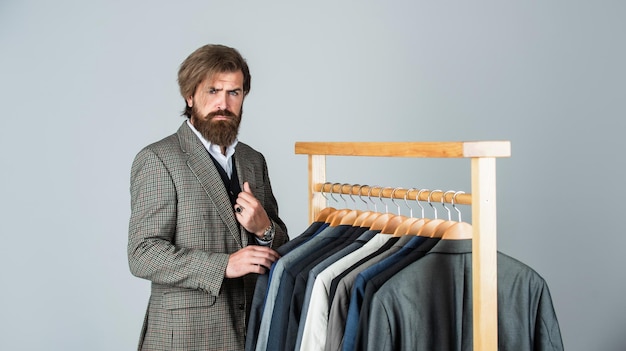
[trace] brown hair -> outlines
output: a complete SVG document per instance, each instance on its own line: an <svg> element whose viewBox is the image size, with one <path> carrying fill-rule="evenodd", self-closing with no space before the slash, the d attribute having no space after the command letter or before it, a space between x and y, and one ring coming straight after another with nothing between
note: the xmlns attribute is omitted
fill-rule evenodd
<svg viewBox="0 0 626 351"><path fill-rule="evenodd" d="M186 100L190 96L194 95L197 87L205 78L210 77L217 73L242 71L243 75L243 89L244 97L250 90L250 84L251 78L248 66L245 60L236 49L221 45L206 45L199 48L189 55L181 65L178 74L178 81L181 94L185 100L185 108L183 115L191 118L191 108L187 105Z"/></svg>

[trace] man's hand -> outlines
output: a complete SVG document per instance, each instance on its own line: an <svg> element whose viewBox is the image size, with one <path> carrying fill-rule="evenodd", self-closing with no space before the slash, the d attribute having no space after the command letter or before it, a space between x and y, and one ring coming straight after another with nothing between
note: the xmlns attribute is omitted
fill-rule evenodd
<svg viewBox="0 0 626 351"><path fill-rule="evenodd" d="M261 204L252 193L248 182L243 183L243 191L239 193L238 197L234 206L237 221L249 232L254 234L258 237L261 237L266 229L270 226L271 222L267 214Z"/></svg>
<svg viewBox="0 0 626 351"><path fill-rule="evenodd" d="M275 251L268 247L256 245L250 245L230 255L229 257L225 275L226 278L234 278L241 277L247 274L251 273L264 274L271 266L271 264L280 258L279 254Z"/></svg>

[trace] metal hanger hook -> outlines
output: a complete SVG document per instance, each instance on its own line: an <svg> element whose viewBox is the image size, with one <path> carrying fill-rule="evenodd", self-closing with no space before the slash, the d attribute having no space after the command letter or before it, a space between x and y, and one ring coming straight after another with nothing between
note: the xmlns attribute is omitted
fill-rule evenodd
<svg viewBox="0 0 626 351"><path fill-rule="evenodd" d="M372 190L375 188L380 188L380 186L376 185L374 185L369 188L367 196L369 200L372 204L374 207L374 212L378 212L376 203L373 200L371 196ZM369 205L368 208L369 210Z"/></svg>
<svg viewBox="0 0 626 351"><path fill-rule="evenodd" d="M366 185L359 185L358 194L360 200L364 203L365 203L365 204L369 211L369 207L368 204L362 197L362 192L361 192L363 187L368 186Z"/></svg>
<svg viewBox="0 0 626 351"><path fill-rule="evenodd" d="M330 190L329 195L333 200L336 203L340 202L333 196L334 191L333 193L333 190L335 185L340 185L340 183L333 183L331 186Z"/></svg>
<svg viewBox="0 0 626 351"><path fill-rule="evenodd" d="M438 190L434 190L430 192L429 193L427 199L428 202L432 209L433 209L434 213L434 219L438 219L437 213L437 209L434 206L431 201L431 197L434 192L443 192L442 190L436 189Z"/></svg>
<svg viewBox="0 0 626 351"><path fill-rule="evenodd" d="M357 184L353 184L351 185L350 186L350 192L349 196L352 201L354 205L355 210L357 205L357 204L353 196L354 188L361 185Z"/></svg>
<svg viewBox="0 0 626 351"><path fill-rule="evenodd" d="M455 202L456 196L460 194L464 194L466 192L462 191L457 191L459 192L455 192L452 198L451 204L452 202L452 207L457 211L458 217L458 222L462 222L462 220L461 211L456 207Z"/></svg>
<svg viewBox="0 0 626 351"><path fill-rule="evenodd" d="M338 183L336 184L340 184L340 188L338 193L341 199L344 203L344 208L348 209L347 201L343 195L344 195L343 191L344 186L348 185L349 186L351 184L344 183L342 184Z"/></svg>
<svg viewBox="0 0 626 351"><path fill-rule="evenodd" d="M383 187L385 188L381 188L381 190L379 192L379 201L383 204L385 205L385 213L389 213L388 208L388 204L382 200L382 196L385 189L393 189L390 187Z"/></svg>
<svg viewBox="0 0 626 351"><path fill-rule="evenodd" d="M329 200L324 191L325 186L330 184L331 185L331 189L330 189L332 192L332 183L328 182L325 182L322 186L322 187L320 192L322 196L323 196L328 203Z"/></svg>
<svg viewBox="0 0 626 351"><path fill-rule="evenodd" d="M417 195L416 196L416 201L421 210L421 218L425 218L425 210L423 206L421 204L419 198L422 192L429 191L428 189L422 189L420 190L419 190Z"/></svg>
<svg viewBox="0 0 626 351"><path fill-rule="evenodd" d="M398 205L395 201L394 196L395 192L399 189L402 189L399 187L397 187L393 189L391 193L391 201L396 205L398 213L398 215L401 215L400 205Z"/></svg>
<svg viewBox="0 0 626 351"><path fill-rule="evenodd" d="M408 201L408 197L409 193L413 190L417 190L414 188L409 188L405 193L404 200L407 207L409 208L410 218L413 218L413 210L411 206L409 205Z"/></svg>
<svg viewBox="0 0 626 351"><path fill-rule="evenodd" d="M445 196L450 193L455 193L454 189L449 191L446 191L446 192L442 194L441 200L441 204L443 208L447 211L448 217L448 221L451 221L451 212L449 208L445 206Z"/></svg>

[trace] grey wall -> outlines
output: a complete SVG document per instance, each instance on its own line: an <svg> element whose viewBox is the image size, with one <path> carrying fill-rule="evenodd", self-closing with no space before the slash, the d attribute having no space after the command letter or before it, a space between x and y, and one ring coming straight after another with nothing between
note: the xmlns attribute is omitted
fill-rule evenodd
<svg viewBox="0 0 626 351"><path fill-rule="evenodd" d="M314 1L240 1L235 3L203 1L4 1L0 2L0 215L2 288L0 292L0 350L132 350L136 345L149 293L149 282L132 277L127 269L126 246L129 211L129 168L138 149L177 130L184 101L178 95L176 76L178 65L192 50L206 43L224 43L238 48L249 61L253 75L252 90L246 102L240 138L265 153L282 214L294 236L307 226L306 156L294 155L295 141L430 141L511 140L512 158L498 160L498 249L532 266L549 282L567 350L626 350L626 277L623 251L626 236L620 224L626 212L623 162L625 121L625 3L620 1ZM328 165L330 181L469 191L469 160L360 160L331 158Z"/></svg>

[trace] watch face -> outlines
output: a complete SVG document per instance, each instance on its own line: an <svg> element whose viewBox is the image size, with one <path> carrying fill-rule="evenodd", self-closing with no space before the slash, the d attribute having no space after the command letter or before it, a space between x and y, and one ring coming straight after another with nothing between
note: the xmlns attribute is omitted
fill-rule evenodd
<svg viewBox="0 0 626 351"><path fill-rule="evenodd" d="M263 240L266 241L269 241L273 239L273 228L270 228L264 233L262 241Z"/></svg>

